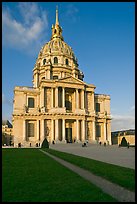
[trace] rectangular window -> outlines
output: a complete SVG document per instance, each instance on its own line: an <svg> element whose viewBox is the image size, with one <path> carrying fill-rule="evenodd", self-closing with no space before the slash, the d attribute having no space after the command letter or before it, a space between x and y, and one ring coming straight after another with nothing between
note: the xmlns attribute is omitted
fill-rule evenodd
<svg viewBox="0 0 137 204"><path fill-rule="evenodd" d="M100 112L100 103L96 103L96 112Z"/></svg>
<svg viewBox="0 0 137 204"><path fill-rule="evenodd" d="M100 125L96 125L96 137L101 137L101 126Z"/></svg>
<svg viewBox="0 0 137 204"><path fill-rule="evenodd" d="M28 123L28 137L34 137L34 123Z"/></svg>
<svg viewBox="0 0 137 204"><path fill-rule="evenodd" d="M58 79L58 76L53 76L53 80Z"/></svg>
<svg viewBox="0 0 137 204"><path fill-rule="evenodd" d="M34 98L28 98L28 107L30 108L34 108Z"/></svg>
<svg viewBox="0 0 137 204"><path fill-rule="evenodd" d="M65 104L66 110L72 111L72 103L69 101L65 100Z"/></svg>

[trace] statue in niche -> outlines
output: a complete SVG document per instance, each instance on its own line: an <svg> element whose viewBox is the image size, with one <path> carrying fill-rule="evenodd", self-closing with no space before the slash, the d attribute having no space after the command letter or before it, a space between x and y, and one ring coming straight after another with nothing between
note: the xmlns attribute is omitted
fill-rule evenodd
<svg viewBox="0 0 137 204"><path fill-rule="evenodd" d="M45 131L45 135L48 136L49 136L49 131L50 133L49 127L46 127Z"/></svg>
<svg viewBox="0 0 137 204"><path fill-rule="evenodd" d="M28 113L28 106L24 105L24 109L25 113Z"/></svg>
<svg viewBox="0 0 137 204"><path fill-rule="evenodd" d="M45 107L43 107L45 106L41 107L41 112L44 113L45 111Z"/></svg>
<svg viewBox="0 0 137 204"><path fill-rule="evenodd" d="M40 108L38 104L37 111L40 112Z"/></svg>

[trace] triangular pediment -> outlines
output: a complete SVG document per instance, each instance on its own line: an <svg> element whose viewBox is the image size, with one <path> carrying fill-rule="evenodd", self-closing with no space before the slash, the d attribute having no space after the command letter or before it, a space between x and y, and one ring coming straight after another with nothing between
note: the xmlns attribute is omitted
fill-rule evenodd
<svg viewBox="0 0 137 204"><path fill-rule="evenodd" d="M76 78L72 76L67 76L69 77L62 78L57 81L67 83L79 84L83 85L87 84L85 83L79 79Z"/></svg>

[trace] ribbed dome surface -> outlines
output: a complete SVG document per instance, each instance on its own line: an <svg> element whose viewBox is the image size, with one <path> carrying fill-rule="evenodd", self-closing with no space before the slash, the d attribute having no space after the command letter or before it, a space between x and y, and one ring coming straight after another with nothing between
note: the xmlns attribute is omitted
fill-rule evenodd
<svg viewBox="0 0 137 204"><path fill-rule="evenodd" d="M52 25L52 33L50 41L44 44L39 53L33 71L33 73L34 83L37 88L39 82L42 80L48 79L48 80L64 78L70 76L72 76L81 80L83 80L84 76L83 72L80 71L78 63L73 51L71 47L65 42L64 43L64 39L62 35L62 29L59 24L58 17L58 10L56 10L56 20L55 25Z"/></svg>
<svg viewBox="0 0 137 204"><path fill-rule="evenodd" d="M41 49L39 55L41 57L45 57L49 55L55 55L53 56L59 55L63 55L73 59L76 60L74 53L71 47L61 39L59 38L54 38L54 39L45 44Z"/></svg>

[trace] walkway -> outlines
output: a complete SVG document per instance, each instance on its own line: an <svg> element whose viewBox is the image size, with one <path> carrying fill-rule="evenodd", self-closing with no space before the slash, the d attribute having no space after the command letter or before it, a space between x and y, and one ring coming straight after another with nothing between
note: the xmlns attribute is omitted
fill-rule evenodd
<svg viewBox="0 0 137 204"><path fill-rule="evenodd" d="M110 182L100 177L95 175L90 172L79 167L61 159L46 152L40 149L40 151L54 159L63 165L81 176L87 180L94 184L100 188L106 193L117 199L118 201L123 202L135 202L135 193L125 189L124 188Z"/></svg>
<svg viewBox="0 0 137 204"><path fill-rule="evenodd" d="M90 144L90 143L85 147L83 148L81 143L69 143L65 144L54 144L56 145L51 144L49 148L64 152L70 153L76 155L81 156L92 159L101 161L112 164L129 168L135 169L135 147L129 147L131 148L123 147L119 147L116 145L111 145L104 147L104 145L94 144Z"/></svg>

